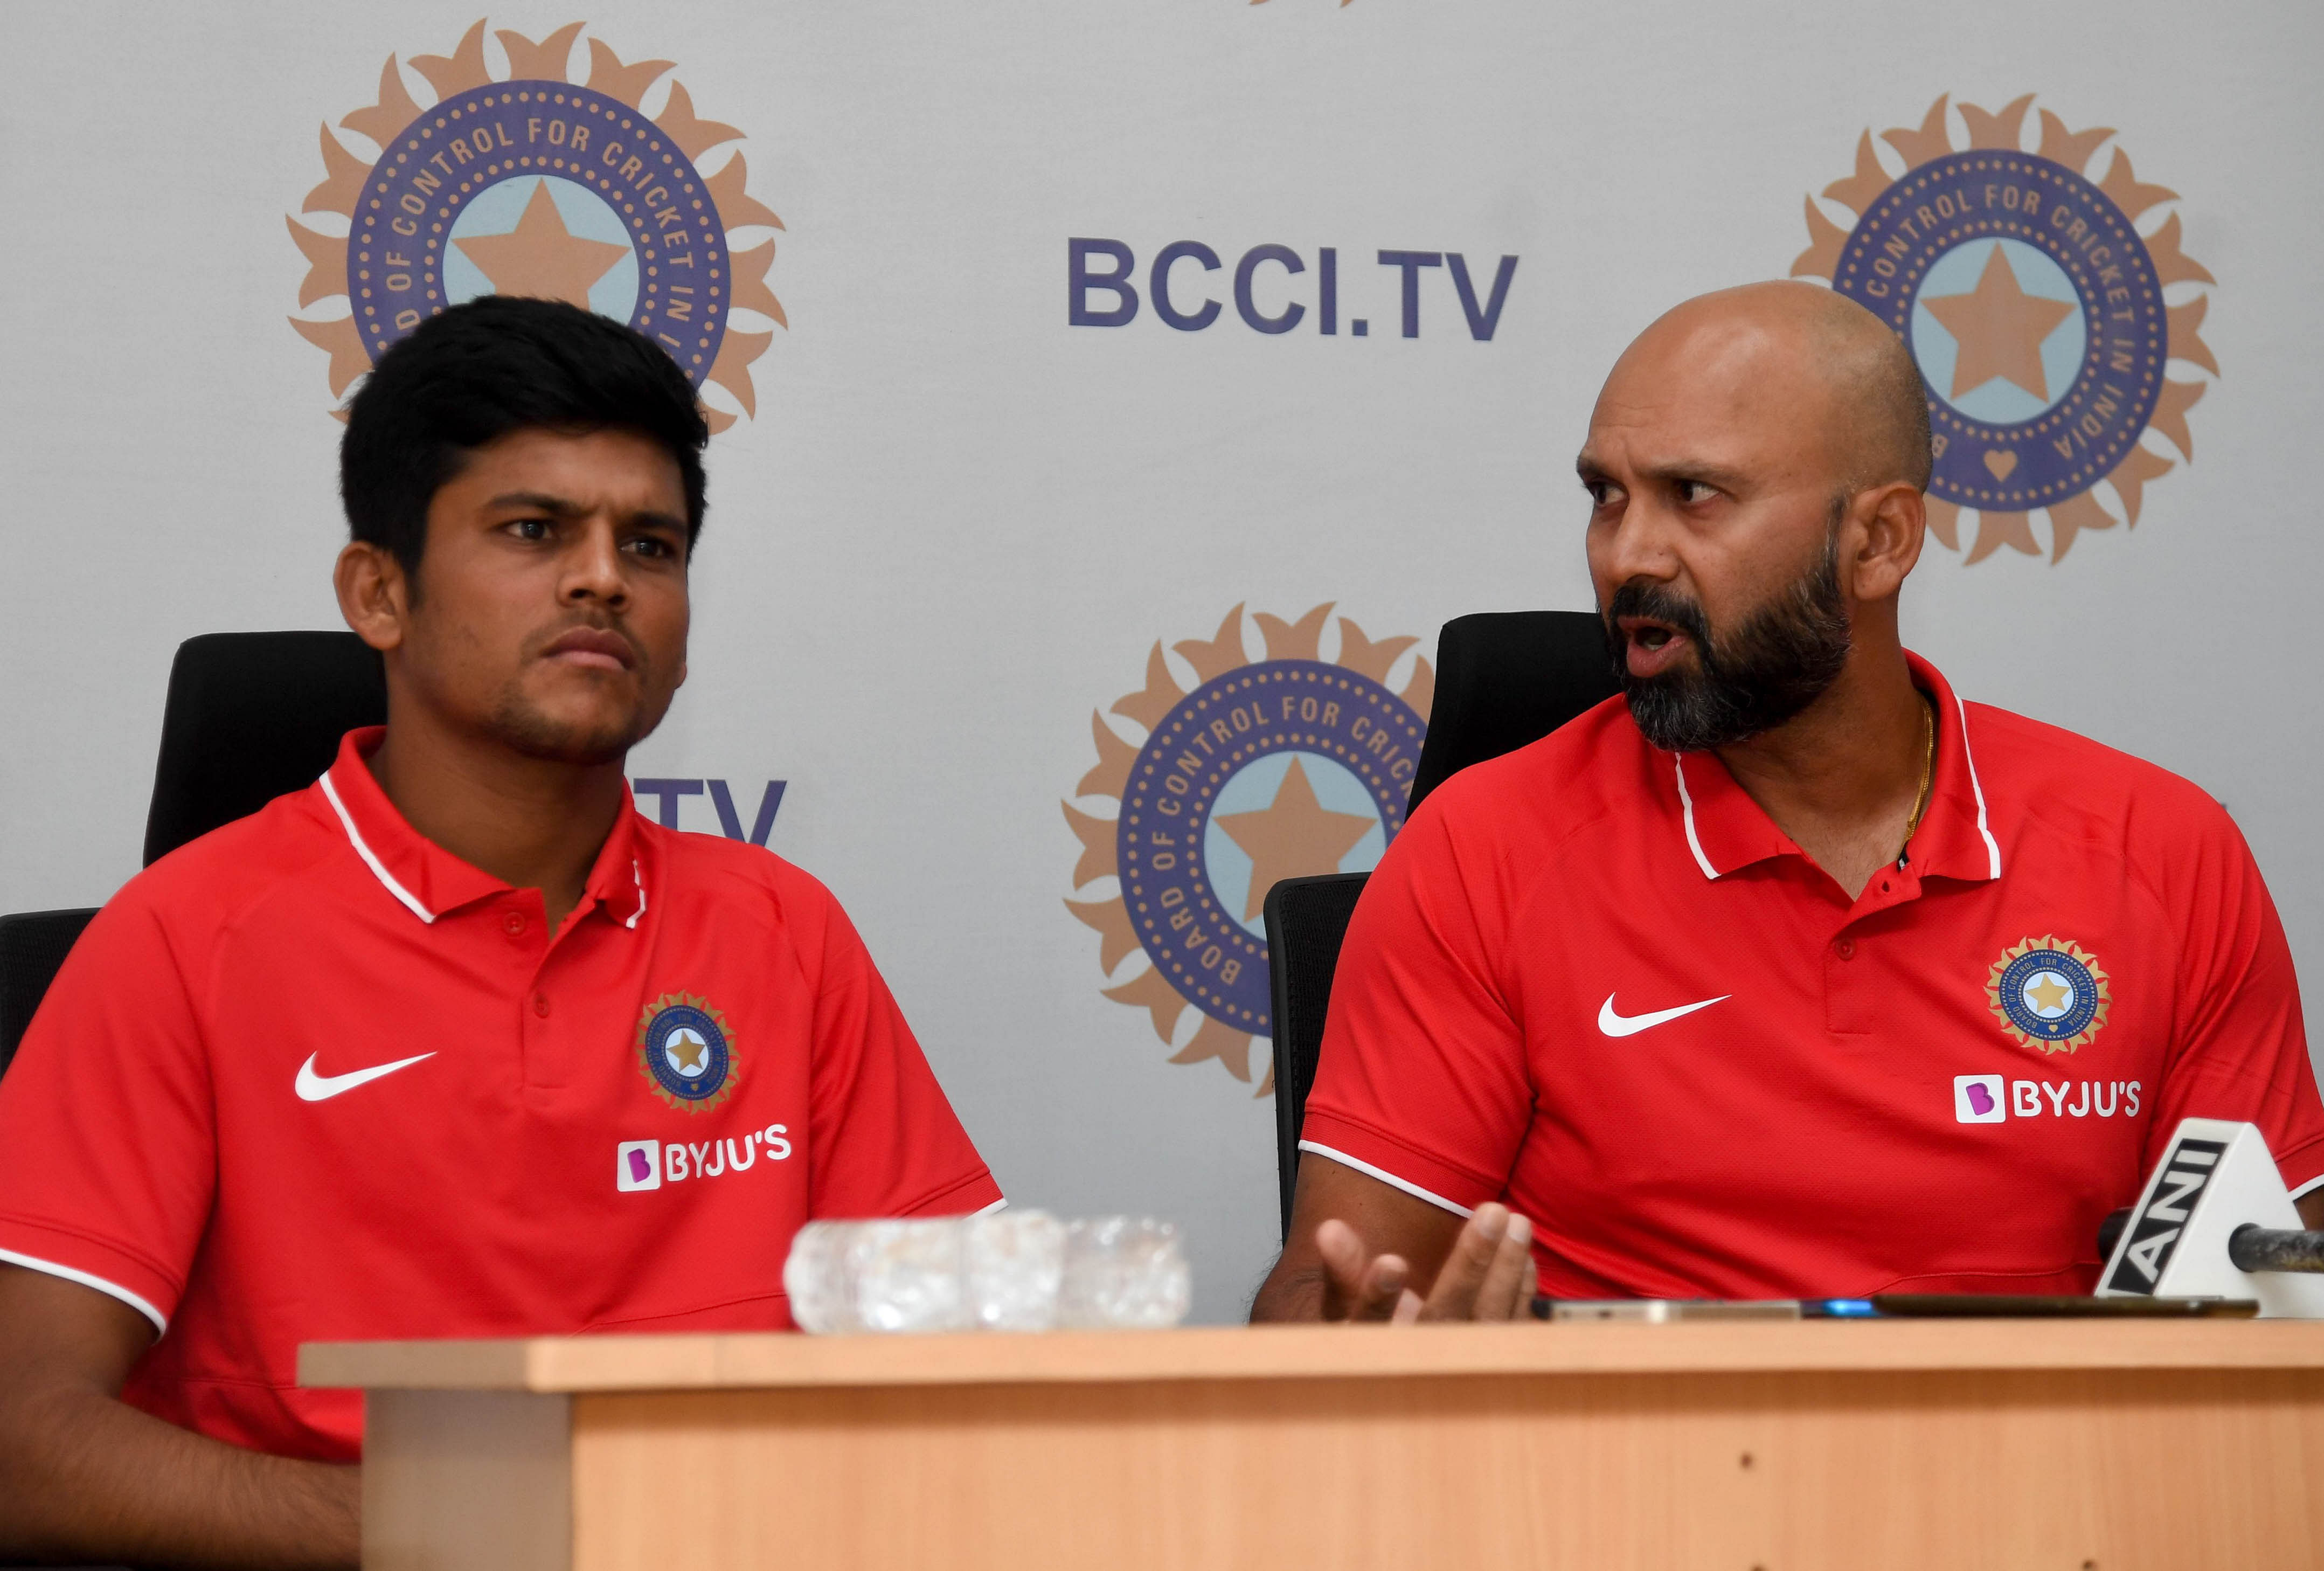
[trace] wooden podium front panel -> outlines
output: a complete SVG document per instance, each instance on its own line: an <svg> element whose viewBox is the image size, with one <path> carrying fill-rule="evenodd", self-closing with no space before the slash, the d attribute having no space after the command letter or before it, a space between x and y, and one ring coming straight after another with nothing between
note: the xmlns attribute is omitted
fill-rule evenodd
<svg viewBox="0 0 2324 1571"><path fill-rule="evenodd" d="M1963 1567L2179 1571L2315 1565L2324 1546L2324 1372L2310 1370L1959 1370L1537 1373L584 1392L571 1398L573 1564L583 1571L733 1571L807 1566L842 1571L1271 1571L1469 1565L1791 1571Z"/></svg>

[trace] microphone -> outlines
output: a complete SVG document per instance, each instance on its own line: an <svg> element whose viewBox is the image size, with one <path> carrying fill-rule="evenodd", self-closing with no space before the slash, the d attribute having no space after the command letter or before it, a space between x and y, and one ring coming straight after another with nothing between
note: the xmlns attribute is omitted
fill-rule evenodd
<svg viewBox="0 0 2324 1571"><path fill-rule="evenodd" d="M2106 1260L2095 1296L2254 1299L2262 1317L2324 1317L2324 1232L2306 1231L2260 1131L2250 1123L2190 1118L2181 1122L2134 1207L2110 1215L2099 1227L2099 1246Z"/></svg>

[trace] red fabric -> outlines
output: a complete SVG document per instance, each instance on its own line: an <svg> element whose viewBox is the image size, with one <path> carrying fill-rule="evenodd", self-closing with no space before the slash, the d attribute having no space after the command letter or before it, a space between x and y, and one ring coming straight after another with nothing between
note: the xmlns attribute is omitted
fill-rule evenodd
<svg viewBox="0 0 2324 1571"><path fill-rule="evenodd" d="M1784 836L1711 754L1674 755L1648 746L1618 698L1521 752L1462 772L1428 799L1388 851L1361 898L1340 961L1304 1142L1460 1210L1502 1199L1535 1220L1544 1290L1559 1297L1852 1296L1881 1290L2088 1292L2095 1283L2098 1221L2130 1202L2178 1120L2195 1115L2256 1123L2295 1189L2324 1176L2324 1126L2289 949L2259 872L2225 809L2188 781L2067 732L1954 697L1939 673L1914 659L1914 679L1940 706L1933 798L1904 868L1882 870L1854 902ZM2071 1051L2029 1048L2005 1029L1987 984L2006 948L2054 936L2090 954L2112 996L2097 1037ZM2001 1075L2010 1115L1997 1123L1960 1122L1956 1077ZM1712 998L1721 1001L1635 1031L1622 1021Z"/></svg>
<svg viewBox="0 0 2324 1571"><path fill-rule="evenodd" d="M288 1455L352 1460L361 1441L359 1394L296 1389L295 1352L302 1341L788 1326L780 1272L792 1234L810 1217L970 1213L1001 1198L855 932L825 888L763 849L665 829L625 810L594 866L583 901L551 943L539 892L512 889L427 842L401 819L362 762L379 732L352 733L328 775L355 833L318 784L183 848L131 882L95 919L48 994L0 1091L0 1252L144 1301L170 1327L131 1374L124 1398L161 1418L229 1441ZM690 994L722 1017L732 1053L732 1095L690 1111L659 1097L640 1060L643 1019L669 994ZM689 1146L686 1178L629 1193L616 1190L618 1143L648 1140ZM336 1077L421 1053L434 1056L316 1101L296 1093L302 1066ZM391 891L390 878L436 919L426 922Z"/></svg>

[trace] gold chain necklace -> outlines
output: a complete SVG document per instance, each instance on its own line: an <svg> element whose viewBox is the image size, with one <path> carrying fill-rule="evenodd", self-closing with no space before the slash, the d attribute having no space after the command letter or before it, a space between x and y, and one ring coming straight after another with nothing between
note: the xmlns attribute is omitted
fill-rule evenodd
<svg viewBox="0 0 2324 1571"><path fill-rule="evenodd" d="M1933 707L1926 693L1916 695L1921 698L1924 737L1923 771L1914 807L1907 826L1903 847L1898 859L1900 865L1906 862L1910 842L1923 818L1931 799L1933 766L1935 722Z"/></svg>

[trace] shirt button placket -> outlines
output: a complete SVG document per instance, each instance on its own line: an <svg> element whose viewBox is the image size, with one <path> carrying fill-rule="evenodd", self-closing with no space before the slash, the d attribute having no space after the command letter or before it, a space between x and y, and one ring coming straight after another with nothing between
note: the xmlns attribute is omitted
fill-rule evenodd
<svg viewBox="0 0 2324 1571"><path fill-rule="evenodd" d="M1826 1029L1843 1037L1861 1037L1878 1030L1877 1003L1867 996L1872 975L1859 964L1859 940L1844 931L1830 940L1824 966Z"/></svg>

